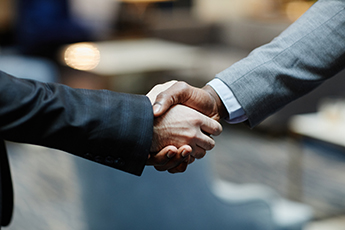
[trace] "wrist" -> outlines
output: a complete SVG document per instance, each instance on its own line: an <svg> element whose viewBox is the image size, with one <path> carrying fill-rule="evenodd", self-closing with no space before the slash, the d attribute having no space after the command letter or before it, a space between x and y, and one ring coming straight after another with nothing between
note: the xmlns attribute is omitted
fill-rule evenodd
<svg viewBox="0 0 345 230"><path fill-rule="evenodd" d="M224 118L229 116L228 112L225 106L219 96L216 92L211 86L207 85L202 88L204 90L214 99L216 107L217 107L216 109L218 113L220 119Z"/></svg>

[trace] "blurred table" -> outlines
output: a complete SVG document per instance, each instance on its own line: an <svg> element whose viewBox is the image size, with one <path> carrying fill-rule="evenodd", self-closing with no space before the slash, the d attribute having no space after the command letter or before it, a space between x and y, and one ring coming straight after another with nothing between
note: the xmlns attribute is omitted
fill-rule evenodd
<svg viewBox="0 0 345 230"><path fill-rule="evenodd" d="M95 43L95 44L99 51L100 55L100 60L98 65L91 71L97 74L109 76L129 74L133 74L149 72L160 71L192 70L197 68L201 65L199 59L201 52L200 48L173 42L156 39L151 39L146 39L131 40L115 41L108 41Z"/></svg>
<svg viewBox="0 0 345 230"><path fill-rule="evenodd" d="M332 119L324 114L320 112L316 113L313 113L293 116L290 120L288 127L292 138L297 144L292 145L291 154L289 165L290 186L289 190L289 194L290 198L296 200L301 201L303 197L303 163L304 157L303 150L301 145L302 139L307 138L319 141L326 144L333 146L340 147L341 149L345 149L345 119Z"/></svg>
<svg viewBox="0 0 345 230"><path fill-rule="evenodd" d="M308 137L345 148L345 121L336 119L328 119L321 113L310 113L312 114L296 115L292 117L289 123L289 130L294 134L303 137Z"/></svg>
<svg viewBox="0 0 345 230"><path fill-rule="evenodd" d="M193 81L200 81L194 77L199 76L201 71L205 65L205 51L201 48L174 42L157 39L146 38L144 39L120 40L96 42L97 43L77 43L69 45L62 50L63 62L68 66L74 69L81 70L104 77L107 82L107 88L112 90L133 93L143 93L152 88L155 84L172 79L184 79L188 78Z"/></svg>

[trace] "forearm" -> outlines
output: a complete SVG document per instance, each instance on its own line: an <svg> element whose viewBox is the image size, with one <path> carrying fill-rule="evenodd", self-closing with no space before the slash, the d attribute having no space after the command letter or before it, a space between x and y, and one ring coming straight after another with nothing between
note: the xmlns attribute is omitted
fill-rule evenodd
<svg viewBox="0 0 345 230"><path fill-rule="evenodd" d="M1 107L0 114L0 135L2 139L45 146L66 151L85 158L119 169L136 174L140 174L145 164L151 145L153 121L152 108L147 97L117 93L109 91L98 91L78 89L74 89L58 84L45 84L33 81L22 80L0 73L0 103Z"/></svg>
<svg viewBox="0 0 345 230"><path fill-rule="evenodd" d="M251 126L255 126L268 116L275 112L290 102L309 92L344 68L345 64L345 22L345 1L320 0L304 15L279 36L270 43L255 50L246 58L240 61L216 76L228 85L243 108L247 116Z"/></svg>

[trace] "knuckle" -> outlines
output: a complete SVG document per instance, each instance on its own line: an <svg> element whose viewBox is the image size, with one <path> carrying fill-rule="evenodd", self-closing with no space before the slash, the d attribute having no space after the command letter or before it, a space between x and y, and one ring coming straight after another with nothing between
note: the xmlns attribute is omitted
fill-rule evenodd
<svg viewBox="0 0 345 230"><path fill-rule="evenodd" d="M194 139L198 139L199 135L197 134L199 134L198 130L193 130L191 133L191 138Z"/></svg>
<svg viewBox="0 0 345 230"><path fill-rule="evenodd" d="M165 91L164 91L160 93L159 93L156 98L156 103L163 104L167 103L171 105L175 104L176 100L175 96Z"/></svg>
<svg viewBox="0 0 345 230"><path fill-rule="evenodd" d="M162 87L162 86L161 82L160 84L158 84L153 88L157 88L157 89Z"/></svg>
<svg viewBox="0 0 345 230"><path fill-rule="evenodd" d="M163 100L166 96L166 92L164 91L162 92L161 92L157 95L156 100L156 102L159 101Z"/></svg>
<svg viewBox="0 0 345 230"><path fill-rule="evenodd" d="M192 120L193 125L199 127L203 125L204 123L204 121L202 119L198 118Z"/></svg>
<svg viewBox="0 0 345 230"><path fill-rule="evenodd" d="M197 142L200 141L198 135L197 131L190 131L186 137L185 137L187 142L190 143L197 141Z"/></svg>
<svg viewBox="0 0 345 230"><path fill-rule="evenodd" d="M187 84L187 83L183 81L180 81L174 84L176 85L174 86L180 93L176 96L175 101L183 102L187 100L188 100L190 92L191 86Z"/></svg>

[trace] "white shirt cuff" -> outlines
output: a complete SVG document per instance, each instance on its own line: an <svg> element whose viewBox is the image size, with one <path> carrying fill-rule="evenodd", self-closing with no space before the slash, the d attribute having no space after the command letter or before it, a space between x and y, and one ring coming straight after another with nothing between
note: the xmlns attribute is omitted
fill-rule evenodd
<svg viewBox="0 0 345 230"><path fill-rule="evenodd" d="M229 117L224 119L229 123L232 124L240 123L247 120L248 119L243 109L228 86L219 79L214 78L216 79L214 79L207 83L207 85L211 86L216 92L222 101L228 112L229 116Z"/></svg>

